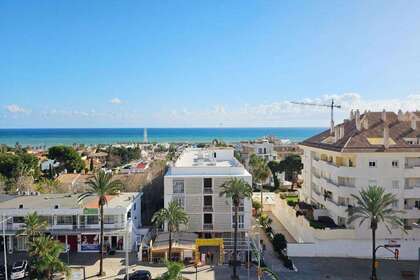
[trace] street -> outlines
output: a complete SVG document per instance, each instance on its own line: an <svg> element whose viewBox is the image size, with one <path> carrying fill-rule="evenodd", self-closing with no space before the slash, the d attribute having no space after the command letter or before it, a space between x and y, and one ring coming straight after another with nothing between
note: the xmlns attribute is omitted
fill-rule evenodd
<svg viewBox="0 0 420 280"><path fill-rule="evenodd" d="M292 258L299 271L289 271L282 266L280 261L271 268L277 272L282 280L320 280L329 279L340 280L369 279L370 271L370 261L363 259L339 258L303 258ZM104 269L106 273L105 277L97 278L96 274L98 270L99 262L95 253L76 253L70 255L70 266L84 266L86 270L86 277L89 279L123 279L125 271L125 265L124 254L118 254L114 256L107 256L104 260ZM412 280L417 279L413 276L404 278L402 273L415 275L417 268L417 262L411 261L380 260L380 264L378 270L378 276L380 280L392 280L403 279ZM202 280L230 280L231 270L230 266L203 266L198 269L197 279ZM167 270L163 265L151 265L147 264L141 265L135 263L135 257L132 253L129 270L131 271L142 269L149 270L154 278L158 277ZM183 276L188 279L196 280L196 272L194 266L189 266L184 269ZM10 265L14 261L25 258L25 254L18 253L8 256L8 261ZM240 279L248 279L248 272L243 265L239 270ZM250 269L250 279L257 279L256 274L255 267ZM67 262L67 256L63 254L63 260ZM1 255L0 262L3 263L3 259Z"/></svg>

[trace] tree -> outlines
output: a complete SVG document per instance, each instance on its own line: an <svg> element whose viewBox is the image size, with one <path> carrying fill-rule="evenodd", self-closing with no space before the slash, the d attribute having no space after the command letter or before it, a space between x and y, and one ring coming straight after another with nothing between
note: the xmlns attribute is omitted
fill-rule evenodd
<svg viewBox="0 0 420 280"><path fill-rule="evenodd" d="M298 174L300 174L302 169L303 169L303 164L299 155L290 155L280 162L280 168L285 174L286 180L290 180L292 183L292 191L294 185L297 184Z"/></svg>
<svg viewBox="0 0 420 280"><path fill-rule="evenodd" d="M376 186L369 186L368 188L360 191L359 196L353 195L357 202L357 206L346 209L349 215L348 223L351 223L356 220L360 220L360 225L366 221L369 222L372 233L372 264L371 279L376 280L377 279L375 263L376 261L376 231L380 223L384 223L388 231L391 232L389 225L398 227L404 230L404 225L403 221L398 215L405 212L392 209L392 204L398 201L394 194L388 193L385 192L384 188Z"/></svg>
<svg viewBox="0 0 420 280"><path fill-rule="evenodd" d="M91 157L90 162L89 171L93 172L94 170L94 165L93 160Z"/></svg>
<svg viewBox="0 0 420 280"><path fill-rule="evenodd" d="M249 163L250 164L251 172L253 176L253 180L258 184L260 184L261 197L260 199L261 207L261 211L263 211L263 185L269 177L271 173L266 160L254 154L252 154Z"/></svg>
<svg viewBox="0 0 420 280"><path fill-rule="evenodd" d="M220 186L221 190L218 196L225 196L232 199L232 203L234 207L234 241L233 268L233 272L232 279L238 279L236 268L237 266L237 246L238 224L238 209L241 201L245 199L252 199L252 187L242 179L235 178L231 178Z"/></svg>
<svg viewBox="0 0 420 280"><path fill-rule="evenodd" d="M189 218L182 206L180 206L177 201L172 201L168 204L167 208L163 208L154 213L151 220L153 224L159 227L166 224L169 234L169 238L168 243L169 241L168 252L169 260L171 260L172 246L172 233L179 230L180 225L185 225L189 222Z"/></svg>
<svg viewBox="0 0 420 280"><path fill-rule="evenodd" d="M275 280L280 280L280 279L276 272L272 271L272 270L265 266L266 267L259 267L261 274L267 275L270 279ZM257 260L261 260L263 256L261 250L258 249L253 242L250 242L251 253Z"/></svg>
<svg viewBox="0 0 420 280"><path fill-rule="evenodd" d="M38 181L35 186L35 190L41 193L56 193L58 192L58 188L60 184L58 180L57 179L53 179L43 178Z"/></svg>
<svg viewBox="0 0 420 280"><path fill-rule="evenodd" d="M60 145L61 146L54 146L48 149L48 158L53 159L58 162L59 162L61 167L64 168L69 172L81 172L85 167L85 165L78 152L72 147Z"/></svg>
<svg viewBox="0 0 420 280"><path fill-rule="evenodd" d="M32 212L34 213L30 213L25 217L23 229L18 232L19 235L23 235L27 236L28 240L29 243L33 242L35 238L41 235L44 230L46 230L46 229L48 225L47 221L42 220L38 215L37 212Z"/></svg>
<svg viewBox="0 0 420 280"><path fill-rule="evenodd" d="M103 268L103 257L104 221L104 207L107 203L107 195L116 195L123 185L120 180L113 180L112 177L113 177L112 173L106 173L101 170L91 179L87 183L88 191L80 195L79 196L79 201L82 201L85 197L96 196L98 199L98 205L100 212L100 266L98 275L100 276L104 275ZM126 246L128 246L128 240L126 240Z"/></svg>
<svg viewBox="0 0 420 280"><path fill-rule="evenodd" d="M68 276L70 272L68 268L60 259L60 254L64 252L63 245L58 241L54 240L51 236L42 235L37 237L29 244L30 246L29 253L32 259L31 264L38 279L53 279L53 274L57 272L64 272Z"/></svg>
<svg viewBox="0 0 420 280"><path fill-rule="evenodd" d="M159 279L162 280L181 280L182 278L182 269L184 268L184 264L180 262L178 262L166 261L165 263L167 270Z"/></svg>

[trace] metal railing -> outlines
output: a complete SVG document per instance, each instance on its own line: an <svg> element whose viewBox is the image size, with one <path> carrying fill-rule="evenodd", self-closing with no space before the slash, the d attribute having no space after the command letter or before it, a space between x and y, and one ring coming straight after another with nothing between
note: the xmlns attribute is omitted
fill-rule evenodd
<svg viewBox="0 0 420 280"><path fill-rule="evenodd" d="M212 188L204 187L203 192L205 194L212 194L213 192Z"/></svg>
<svg viewBox="0 0 420 280"><path fill-rule="evenodd" d="M203 230L213 230L213 224L203 224Z"/></svg>
<svg viewBox="0 0 420 280"><path fill-rule="evenodd" d="M211 206L205 206L207 205L203 206L203 212L213 212L213 207Z"/></svg>

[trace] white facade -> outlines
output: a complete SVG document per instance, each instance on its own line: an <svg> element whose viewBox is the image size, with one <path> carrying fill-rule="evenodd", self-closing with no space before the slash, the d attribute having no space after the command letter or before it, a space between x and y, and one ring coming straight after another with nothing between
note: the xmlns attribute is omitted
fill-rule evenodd
<svg viewBox="0 0 420 280"><path fill-rule="evenodd" d="M420 153L357 153L351 154L329 151L303 146L304 152L303 160L304 166L304 185L301 191L301 198L308 203L312 203L327 208L325 213L334 220L336 224L358 229L356 224L350 225L346 223L348 216L346 211L349 206L355 205L355 201L351 194L357 195L363 189L371 185L381 186L388 192L396 195L398 202L393 206L397 210L403 210L407 212L403 216L408 231L412 230L420 218L420 163ZM394 237L403 238L405 234L398 230L391 234L382 226L377 234L379 238L385 238ZM358 231L360 238L366 238L368 233L364 228Z"/></svg>
<svg viewBox="0 0 420 280"><path fill-rule="evenodd" d="M78 204L78 194L50 194L48 195L26 195L8 196L3 198L0 203L0 216L2 220L7 219L5 226L8 244L8 250L10 254L15 250L21 251L26 250L26 246L25 237L16 235L18 231L23 228L25 216L31 213L36 212L40 218L46 221L48 225L46 231L60 241L65 244L70 251L79 252L98 252L100 225L99 211L95 198L89 198L87 203ZM130 251L133 250L136 242L140 237L138 233L141 226L141 201L142 193L122 193L119 195L108 197L108 203L104 208L104 244L109 245L109 247L118 251L124 251L127 245ZM0 230L2 230L3 224L0 224Z"/></svg>
<svg viewBox="0 0 420 280"><path fill-rule="evenodd" d="M252 177L240 163L235 159L233 149L227 148L215 148L213 149L188 149L184 151L174 165L170 167L165 176L164 185L164 202L166 207L170 201L175 200L179 201L186 211L190 219L189 223L185 230L189 232L194 232L199 233L199 236L208 238L215 237L229 238L233 230L233 212L231 199L219 196L221 185L232 177L243 179L247 183L252 184ZM240 208L239 216L239 231L244 232L249 231L251 224L251 200L246 198Z"/></svg>

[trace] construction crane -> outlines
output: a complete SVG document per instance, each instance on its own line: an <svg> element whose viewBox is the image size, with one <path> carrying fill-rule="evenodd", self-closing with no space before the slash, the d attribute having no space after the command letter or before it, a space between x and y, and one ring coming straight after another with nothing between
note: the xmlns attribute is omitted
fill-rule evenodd
<svg viewBox="0 0 420 280"><path fill-rule="evenodd" d="M334 129L334 108L341 109L341 105L338 105L334 103L334 99L332 99L330 104L308 103L310 102L299 102L293 101L290 103L300 105L314 106L323 107L328 107L330 108L331 118L330 122L331 130L331 134L333 133Z"/></svg>

